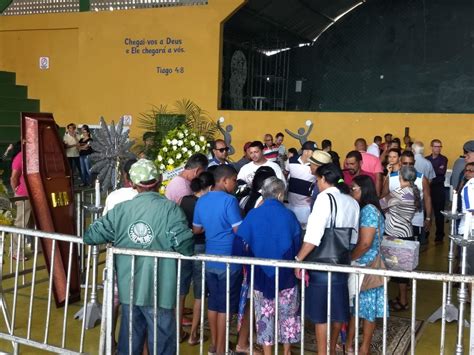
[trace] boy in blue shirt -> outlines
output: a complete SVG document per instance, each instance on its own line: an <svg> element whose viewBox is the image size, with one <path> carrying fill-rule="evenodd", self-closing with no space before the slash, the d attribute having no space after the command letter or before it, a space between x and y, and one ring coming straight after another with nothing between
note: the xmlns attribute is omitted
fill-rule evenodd
<svg viewBox="0 0 474 355"><path fill-rule="evenodd" d="M194 212L193 227L193 233L197 234L206 232L206 254L228 256L232 255L232 250L236 231L242 220L237 199L232 194L235 190L237 182L237 172L231 165L220 165L214 170L215 186L214 190L208 193L198 199ZM208 353L225 354L226 302L226 265L218 262L206 262L206 284L209 292L208 301L208 318L211 332L212 344ZM229 309L231 314L237 313L242 280L241 265L231 264L230 269L230 300Z"/></svg>

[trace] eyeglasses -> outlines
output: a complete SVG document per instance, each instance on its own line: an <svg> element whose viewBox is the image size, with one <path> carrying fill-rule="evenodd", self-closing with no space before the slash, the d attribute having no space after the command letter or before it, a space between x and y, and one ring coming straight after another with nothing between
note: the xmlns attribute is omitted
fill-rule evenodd
<svg viewBox="0 0 474 355"><path fill-rule="evenodd" d="M407 166L413 166L416 164L413 162L403 162L400 164Z"/></svg>
<svg viewBox="0 0 474 355"><path fill-rule="evenodd" d="M359 186L354 186L349 189L353 192L357 191L361 189Z"/></svg>
<svg viewBox="0 0 474 355"><path fill-rule="evenodd" d="M230 148L229 147L226 147L222 148L214 149L222 153L224 152L228 152Z"/></svg>

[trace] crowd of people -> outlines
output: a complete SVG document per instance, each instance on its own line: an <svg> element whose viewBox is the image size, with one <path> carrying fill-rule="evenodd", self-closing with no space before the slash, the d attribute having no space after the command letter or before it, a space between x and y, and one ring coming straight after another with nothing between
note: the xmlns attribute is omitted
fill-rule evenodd
<svg viewBox="0 0 474 355"><path fill-rule="evenodd" d="M76 169L78 173L81 181L79 186L84 187L91 186L92 182L91 177L91 167L90 154L94 153L91 146L92 138L90 129L88 125L82 125L79 133L75 124L70 122L67 127L63 140L66 152L66 154L73 176Z"/></svg>
<svg viewBox="0 0 474 355"><path fill-rule="evenodd" d="M428 243L432 217L436 222L434 243L442 243L445 237L445 223L441 211L445 209L446 200L445 177L449 161L441 154L442 144L438 138L430 142L431 154L425 156L423 143L404 139L404 145L390 134L375 137L370 147L362 137L355 140L354 149L346 154L342 162L329 140L323 140L320 150L315 141L305 141L299 149L284 147L284 134L278 133L274 143L272 134L265 134L264 140L245 143L242 158L233 163L228 156L229 148L224 140L215 140L211 146L212 157L197 153L190 157L181 173L169 182L164 197L156 193L161 177L152 161L144 159L127 163L124 176L127 186L113 192L107 199L106 214L91 225L84 237L85 242L92 244L111 243L119 247L172 251L185 255L202 254L335 263L369 266L381 255L380 246L384 236ZM355 352L355 293L359 293L359 316L363 321L363 334L358 353L369 354L377 318L383 317L385 309L396 312L408 309L408 279L391 279L398 285L399 295L386 304L382 286L363 289L350 287L349 274L331 273L330 283L328 273L280 268L278 272L272 266L254 266L253 310L249 306L248 297L249 267L231 263L228 281L226 264L206 261L204 291L202 287L202 262L182 261L180 280L180 298L176 300L177 267L175 261L159 259L157 313L158 354L175 354L176 338L192 345L200 344L199 324L203 293L207 300L207 315L210 331L209 354L224 354L226 347L226 310L239 315L236 352L250 352L249 331L255 326L257 343L264 354L271 354L273 345L283 344L285 354L290 354L292 345L301 340L301 316L314 323L318 353L326 353L327 327L331 327L330 353L344 345L347 353ZM142 353L144 345L153 350L154 271L152 258L136 258L134 302L130 305L130 257L116 256L118 303L123 307L118 343L118 353L129 353L129 334L132 330L133 353ZM472 210L474 182L474 140L463 145L464 155L454 164L463 167L452 172L451 183L461 195L459 211ZM179 301L180 325L185 323L184 311L191 284L194 298L189 333L183 327L177 335L173 310ZM330 254L326 248L329 238L339 238L348 245ZM345 322L348 326L346 344L338 343L341 328ZM305 314L300 314L302 281L305 285ZM130 314L133 314L133 330L129 329ZM331 305L330 324L328 324L328 301ZM228 305L226 294L227 283L230 290ZM250 324L251 311L256 322Z"/></svg>

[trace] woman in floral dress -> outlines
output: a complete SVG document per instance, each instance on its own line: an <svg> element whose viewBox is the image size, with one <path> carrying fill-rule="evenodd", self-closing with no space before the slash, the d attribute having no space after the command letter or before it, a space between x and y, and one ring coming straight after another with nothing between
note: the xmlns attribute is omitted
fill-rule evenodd
<svg viewBox="0 0 474 355"><path fill-rule="evenodd" d="M384 219L375 188L375 186L370 177L361 175L354 178L351 188L351 195L358 201L361 208L360 214L359 233L359 238L356 246L352 252L352 259L360 265L370 265L374 260L380 251L380 245L384 231ZM384 301L384 293L383 286L359 292L359 317L363 319L363 336L362 343L360 347L359 354L369 354L370 345L376 324L375 322L376 318L383 318L384 312L384 308L387 304ZM347 337L347 344L348 354L353 352L353 342L355 331L355 309L353 309Z"/></svg>
<svg viewBox="0 0 474 355"><path fill-rule="evenodd" d="M285 184L275 176L265 179L262 188L263 203L257 208L252 209L239 227L237 234L248 247L250 255L259 258L266 258L288 260L293 260L301 245L301 229L294 213L287 209L282 203L285 192ZM279 268L278 311L278 321L275 325L276 306L275 301L275 267L267 266L255 266L254 285L254 302L257 333L257 343L263 346L264 354L271 354L273 345L283 342L285 355L291 355L291 344L300 342L300 333L299 294L296 279L292 269L284 268ZM275 339L275 326L278 330L278 339Z"/></svg>

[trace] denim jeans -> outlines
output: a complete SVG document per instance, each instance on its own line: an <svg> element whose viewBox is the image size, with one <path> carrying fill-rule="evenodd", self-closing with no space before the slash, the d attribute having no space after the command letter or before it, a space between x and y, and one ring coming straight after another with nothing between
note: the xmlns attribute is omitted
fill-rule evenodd
<svg viewBox="0 0 474 355"><path fill-rule="evenodd" d="M90 162L89 155L83 155L81 156L80 157L80 167L81 179L83 183L83 184L88 185L91 183L90 168Z"/></svg>
<svg viewBox="0 0 474 355"><path fill-rule="evenodd" d="M154 332L153 307L139 306L133 306L132 323L132 354L142 354L145 338L148 342L148 352L153 355L153 342ZM169 309L157 308L157 327L156 331L157 335L157 354L162 355L174 355L176 352L176 326L175 311ZM130 306L126 304L122 304L122 313L120 330L118 344L118 354L129 355L129 332Z"/></svg>
<svg viewBox="0 0 474 355"><path fill-rule="evenodd" d="M193 286L193 291L194 299L201 299L202 291L202 261L182 260L181 274L180 285L180 295L185 296L189 293L190 286L192 280ZM195 244L194 249L194 254L205 254L205 244Z"/></svg>

